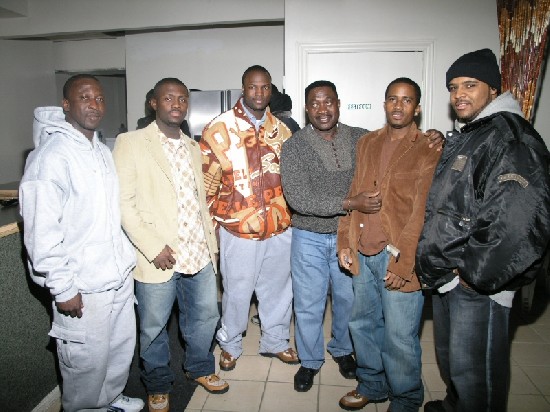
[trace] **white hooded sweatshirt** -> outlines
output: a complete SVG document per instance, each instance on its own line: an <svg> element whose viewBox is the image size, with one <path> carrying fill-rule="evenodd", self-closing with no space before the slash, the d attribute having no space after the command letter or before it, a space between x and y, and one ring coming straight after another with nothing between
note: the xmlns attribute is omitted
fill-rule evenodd
<svg viewBox="0 0 550 412"><path fill-rule="evenodd" d="M92 142L65 120L65 116L61 107L39 107L34 110L33 140L36 148L28 156L19 191L20 212L24 220L24 241L28 253L32 279L39 285L47 287L57 302L67 301L79 293L92 293L119 288L135 265L135 251L120 226L119 187L112 156L108 148L100 142L95 133Z"/></svg>

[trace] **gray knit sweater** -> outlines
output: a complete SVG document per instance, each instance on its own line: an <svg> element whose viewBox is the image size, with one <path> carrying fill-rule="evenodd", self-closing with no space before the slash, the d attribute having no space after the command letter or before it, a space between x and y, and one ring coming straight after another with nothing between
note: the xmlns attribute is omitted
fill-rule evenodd
<svg viewBox="0 0 550 412"><path fill-rule="evenodd" d="M346 213L342 208L342 201L347 196L353 176L355 165L355 154L356 144L360 137L369 132L365 129L352 127L339 123L336 137L331 141L327 141L317 134L310 124L297 132L283 144L281 155L281 175L284 195L293 212L292 223L293 227L318 233L336 233L338 224L338 218Z"/></svg>

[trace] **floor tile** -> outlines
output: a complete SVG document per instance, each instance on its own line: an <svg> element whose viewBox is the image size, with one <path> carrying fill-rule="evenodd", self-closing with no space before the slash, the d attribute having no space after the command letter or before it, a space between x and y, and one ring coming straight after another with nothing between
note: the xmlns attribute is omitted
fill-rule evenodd
<svg viewBox="0 0 550 412"><path fill-rule="evenodd" d="M338 386L324 385L320 386L319 397L319 412L333 412L339 410L341 410L338 405L339 399L355 388L354 381L349 381L350 386ZM368 411L366 412L376 411L376 407L373 405L369 405L360 411Z"/></svg>
<svg viewBox="0 0 550 412"><path fill-rule="evenodd" d="M508 402L508 412L546 412L550 411L550 404L546 398L542 396L526 395L510 395Z"/></svg>
<svg viewBox="0 0 550 412"><path fill-rule="evenodd" d="M356 381L344 379L338 371L338 367L329 354L325 352L326 360L320 372L315 376L313 389L304 393L299 393L293 390L293 378L300 365L287 365L274 358L266 358L258 355L259 327L249 322L247 334L243 339L243 356L238 360L237 367L232 371L219 374L230 382L230 390L224 395L212 395L198 387L186 411L191 412L268 412L273 411L292 412L296 411L333 412L342 410L338 405L339 398L356 387ZM522 412L527 410L531 412L550 411L550 308L539 313L526 315L517 309L512 311L512 329L514 333L511 351L511 385L508 412ZM425 402L445 398L445 386L441 379L436 361L433 339L433 321L431 317L431 300L427 298L423 318L421 337L423 369L423 380L425 388ZM329 300L323 329L324 333L325 349L330 337L330 329L331 317ZM386 412L390 402L367 405L361 412ZM250 317L256 312L255 307L251 306ZM219 358L220 349L216 347L216 357ZM294 338L290 345L294 347Z"/></svg>
<svg viewBox="0 0 550 412"><path fill-rule="evenodd" d="M446 387L440 376L439 370L436 364L425 364L422 368L422 375L424 379L425 385L427 390L431 392L437 391L442 392L446 391Z"/></svg>
<svg viewBox="0 0 550 412"><path fill-rule="evenodd" d="M433 341L433 320L429 319L424 319L422 322L420 332L420 338L422 342L427 341Z"/></svg>
<svg viewBox="0 0 550 412"><path fill-rule="evenodd" d="M519 365L524 366L550 366L550 343L525 343L512 341L511 350L511 357L518 362Z"/></svg>
<svg viewBox="0 0 550 412"><path fill-rule="evenodd" d="M273 358L269 372L268 381L271 382L276 382L293 383L294 376L299 369L299 365L292 365L286 364ZM314 384L318 384L318 374L314 379Z"/></svg>
<svg viewBox="0 0 550 412"><path fill-rule="evenodd" d="M204 406L205 402L209 395L209 393L201 387L197 387L193 394L193 395L190 401L187 406L186 410L201 410ZM233 390L232 389L231 385L229 390Z"/></svg>
<svg viewBox="0 0 550 412"><path fill-rule="evenodd" d="M422 355L422 364L434 364L438 361L436 360L435 347L433 341L421 341Z"/></svg>
<svg viewBox="0 0 550 412"><path fill-rule="evenodd" d="M522 368L523 370L536 387L543 395L550 396L550 367L523 366Z"/></svg>
<svg viewBox="0 0 550 412"><path fill-rule="evenodd" d="M541 394L533 383L525 373L519 366L512 366L511 369L510 394L526 395L530 394L534 394L539 395Z"/></svg>
<svg viewBox="0 0 550 412"><path fill-rule="evenodd" d="M540 334L535 331L530 325L519 325L515 330L513 336L513 342L534 343L545 343L544 339L542 338Z"/></svg>
<svg viewBox="0 0 550 412"><path fill-rule="evenodd" d="M209 395L204 406L204 410L222 411L231 412L255 412L259 411L260 406L263 393L264 392L265 382L241 381L228 381L231 388L229 391L224 394L216 395Z"/></svg>
<svg viewBox="0 0 550 412"><path fill-rule="evenodd" d="M317 412L317 402L319 385L315 385L307 392L296 392L291 383L271 382L267 382L261 406L260 412L300 411L301 412Z"/></svg>
<svg viewBox="0 0 550 412"><path fill-rule="evenodd" d="M259 356L248 356L242 355L237 361L237 363L234 369L230 371L224 371L220 370L219 375L226 380L249 381L266 381L269 371L272 359Z"/></svg>

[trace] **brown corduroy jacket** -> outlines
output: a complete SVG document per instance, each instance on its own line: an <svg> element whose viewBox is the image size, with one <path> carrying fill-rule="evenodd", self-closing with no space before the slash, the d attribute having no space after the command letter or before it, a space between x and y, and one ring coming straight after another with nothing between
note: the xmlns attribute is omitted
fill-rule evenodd
<svg viewBox="0 0 550 412"><path fill-rule="evenodd" d="M390 244L399 249L400 255L397 261L393 255L390 259L388 270L396 274L408 282L399 291L408 292L419 290L420 284L414 270L415 252L424 221L425 206L434 171L440 156L441 152L429 148L427 138L415 127L404 137L392 156L384 175L379 177L380 160L382 148L387 135L387 126L366 135L358 141L356 156L356 168L349 196L354 196L364 191L375 192L380 190L382 200L381 219L384 232ZM351 214L342 217L339 222L338 233L338 251L347 248L351 248L352 264L350 270L355 275L359 274L358 255L358 246L361 233L361 213L354 210Z"/></svg>

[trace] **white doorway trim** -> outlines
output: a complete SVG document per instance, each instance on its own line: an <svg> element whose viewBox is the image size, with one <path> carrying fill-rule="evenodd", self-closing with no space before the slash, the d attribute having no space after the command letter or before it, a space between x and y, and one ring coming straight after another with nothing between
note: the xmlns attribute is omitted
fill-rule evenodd
<svg viewBox="0 0 550 412"><path fill-rule="evenodd" d="M433 72L434 68L434 40L423 40L425 41L401 42L377 42L369 43L361 42L323 43L297 43L298 61L298 81L294 95L299 96L302 108L304 99L304 91L308 84L306 78L308 71L307 69L308 55L312 54L327 53L346 53L375 52L379 51L386 52L413 51L422 53L424 62L422 70L423 76L421 87L423 97L422 112L422 119L421 128L425 130L433 126L433 118L432 101L434 76ZM305 124L304 114L302 109L297 115L299 124Z"/></svg>

